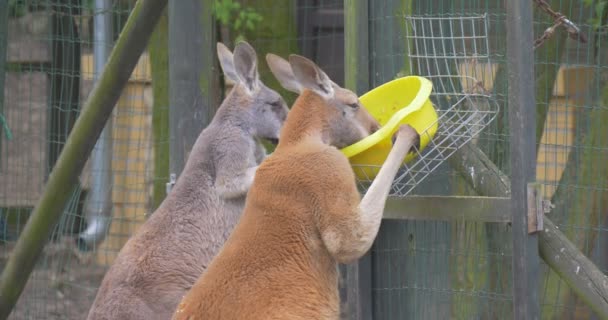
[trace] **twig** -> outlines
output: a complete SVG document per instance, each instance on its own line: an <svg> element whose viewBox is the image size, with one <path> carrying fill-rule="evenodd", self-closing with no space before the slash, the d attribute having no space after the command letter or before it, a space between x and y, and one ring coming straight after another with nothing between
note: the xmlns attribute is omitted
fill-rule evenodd
<svg viewBox="0 0 608 320"><path fill-rule="evenodd" d="M549 15L554 19L554 24L550 27L546 29L542 36L535 40L534 45L534 49L539 47L547 40L552 37L557 27L564 27L568 33L569 38L577 41L583 43L587 43L587 37L581 32L580 28L576 25L564 15L559 12L553 10L548 3L544 0L533 0L541 10L545 11Z"/></svg>

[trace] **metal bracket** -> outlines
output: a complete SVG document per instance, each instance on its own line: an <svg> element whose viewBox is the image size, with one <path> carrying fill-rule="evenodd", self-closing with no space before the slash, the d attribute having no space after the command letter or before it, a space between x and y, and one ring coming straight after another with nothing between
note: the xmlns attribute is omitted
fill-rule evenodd
<svg viewBox="0 0 608 320"><path fill-rule="evenodd" d="M176 181L176 174L171 172L169 182L166 183L166 194L168 195L171 191L172 187L175 185Z"/></svg>
<svg viewBox="0 0 608 320"><path fill-rule="evenodd" d="M549 213L551 209L555 207L550 200L543 199L544 190L543 186L537 183L529 183L527 186L527 208L528 212L527 216L528 220L528 234L532 234L543 230L543 220L544 214Z"/></svg>

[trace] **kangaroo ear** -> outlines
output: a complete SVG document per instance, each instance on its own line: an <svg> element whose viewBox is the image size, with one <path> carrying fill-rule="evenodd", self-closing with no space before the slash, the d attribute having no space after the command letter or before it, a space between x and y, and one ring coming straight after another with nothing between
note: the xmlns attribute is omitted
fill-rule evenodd
<svg viewBox="0 0 608 320"><path fill-rule="evenodd" d="M232 53L223 43L219 42L217 44L217 53L220 64L225 76L231 81L235 83L239 82L234 66L233 57Z"/></svg>
<svg viewBox="0 0 608 320"><path fill-rule="evenodd" d="M257 68L257 56L255 51L251 45L244 41L240 41L236 46L234 50L234 64L237 76L245 86L250 93L255 92L259 87L259 76Z"/></svg>
<svg viewBox="0 0 608 320"><path fill-rule="evenodd" d="M289 62L294 75L301 87L309 89L313 91L327 99L332 98L334 95L333 82L314 62L302 56L293 54L289 56Z"/></svg>
<svg viewBox="0 0 608 320"><path fill-rule="evenodd" d="M271 72L283 87L288 90L295 93L301 93L301 87L296 79L291 67L288 61L275 54L269 53L266 56L266 60Z"/></svg>

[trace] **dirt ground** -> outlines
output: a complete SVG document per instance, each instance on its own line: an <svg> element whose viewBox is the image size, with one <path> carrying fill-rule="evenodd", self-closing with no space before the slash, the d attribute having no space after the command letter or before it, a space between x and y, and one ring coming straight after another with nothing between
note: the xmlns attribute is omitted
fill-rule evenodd
<svg viewBox="0 0 608 320"><path fill-rule="evenodd" d="M78 251L72 243L71 238L64 238L60 242L47 245L42 258L30 278L27 285L9 319L14 320L29 320L40 319L59 320L86 319L89 308L94 298L99 285L107 268L95 265L92 253L84 254ZM0 244L0 268L3 268L14 243Z"/></svg>

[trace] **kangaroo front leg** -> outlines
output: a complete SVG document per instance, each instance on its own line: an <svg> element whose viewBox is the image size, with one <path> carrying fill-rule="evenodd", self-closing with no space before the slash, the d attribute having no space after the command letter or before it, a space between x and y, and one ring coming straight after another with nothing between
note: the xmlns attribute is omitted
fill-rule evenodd
<svg viewBox="0 0 608 320"><path fill-rule="evenodd" d="M365 252L370 248L378 232L386 202L392 183L406 155L419 140L419 135L410 125L402 125L398 130L395 143L386 160L379 172L361 201L359 205L360 222L363 238L361 243L365 246L363 252Z"/></svg>
<svg viewBox="0 0 608 320"><path fill-rule="evenodd" d="M248 168L245 172L239 174L233 175L228 178L224 178L218 181L216 185L217 190L221 197L225 199L232 199L241 197L246 195L252 184L254 179L255 173L258 167L258 166Z"/></svg>
<svg viewBox="0 0 608 320"><path fill-rule="evenodd" d="M267 156L266 150L264 146L260 141L256 141L255 150L255 152L254 152L256 164L261 164L261 163Z"/></svg>

